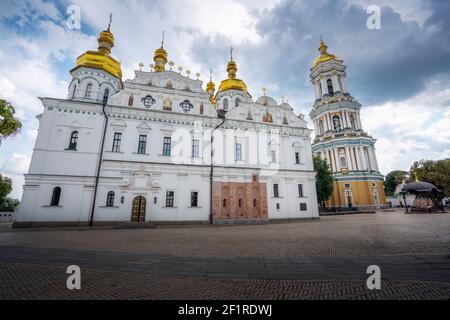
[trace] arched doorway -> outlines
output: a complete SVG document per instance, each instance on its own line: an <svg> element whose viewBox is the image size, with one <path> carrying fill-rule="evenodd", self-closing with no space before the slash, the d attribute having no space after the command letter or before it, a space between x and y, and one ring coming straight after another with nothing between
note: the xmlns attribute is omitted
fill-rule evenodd
<svg viewBox="0 0 450 320"><path fill-rule="evenodd" d="M146 205L146 201L145 197L139 196L133 200L131 218L131 222L145 222Z"/></svg>

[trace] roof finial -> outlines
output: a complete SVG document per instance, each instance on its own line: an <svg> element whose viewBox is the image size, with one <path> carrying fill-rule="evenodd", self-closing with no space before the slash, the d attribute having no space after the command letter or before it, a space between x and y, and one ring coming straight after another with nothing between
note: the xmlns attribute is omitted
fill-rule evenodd
<svg viewBox="0 0 450 320"><path fill-rule="evenodd" d="M162 35L162 39L161 48L164 48L165 35L165 31L163 31Z"/></svg>
<svg viewBox="0 0 450 320"><path fill-rule="evenodd" d="M111 12L110 14L110 21L109 22L107 31L110 31L111 26L112 22L112 16L113 16Z"/></svg>
<svg viewBox="0 0 450 320"><path fill-rule="evenodd" d="M232 46L231 45L230 53L231 61L233 61L233 50L234 50Z"/></svg>
<svg viewBox="0 0 450 320"><path fill-rule="evenodd" d="M211 67L210 72L210 80L212 83L212 75L213 71Z"/></svg>

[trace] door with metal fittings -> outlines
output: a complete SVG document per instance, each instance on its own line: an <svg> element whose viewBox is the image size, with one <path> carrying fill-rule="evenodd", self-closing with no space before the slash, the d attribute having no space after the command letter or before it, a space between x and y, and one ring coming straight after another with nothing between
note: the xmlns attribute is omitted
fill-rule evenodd
<svg viewBox="0 0 450 320"><path fill-rule="evenodd" d="M145 197L139 196L133 200L131 218L131 222L145 222L146 206L146 201Z"/></svg>

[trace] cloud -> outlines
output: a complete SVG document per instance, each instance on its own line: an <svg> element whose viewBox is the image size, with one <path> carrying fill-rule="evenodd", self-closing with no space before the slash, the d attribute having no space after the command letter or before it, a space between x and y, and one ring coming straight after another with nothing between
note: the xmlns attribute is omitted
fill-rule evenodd
<svg viewBox="0 0 450 320"><path fill-rule="evenodd" d="M29 156L25 155L26 154L13 153L12 157L9 158L3 165L1 170L6 173L13 174L23 174L27 173L31 160Z"/></svg>

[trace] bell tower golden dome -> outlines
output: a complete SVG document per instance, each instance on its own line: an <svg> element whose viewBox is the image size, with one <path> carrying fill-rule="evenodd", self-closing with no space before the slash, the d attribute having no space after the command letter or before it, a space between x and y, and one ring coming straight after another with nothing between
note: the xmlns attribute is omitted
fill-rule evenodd
<svg viewBox="0 0 450 320"><path fill-rule="evenodd" d="M313 68L320 64L320 63L332 60L339 60L339 59L336 55L330 54L327 51L328 47L323 40L321 36L320 46L318 49L321 54L314 62L313 64Z"/></svg>
<svg viewBox="0 0 450 320"><path fill-rule="evenodd" d="M103 70L120 79L122 78L122 74L120 62L110 56L111 50L114 46L114 36L111 31L112 15L111 13L109 24L107 30L101 32L98 39L98 45L99 43L98 51L88 51L82 55L77 58L76 63L76 67L70 71L74 71L81 67L89 67Z"/></svg>

